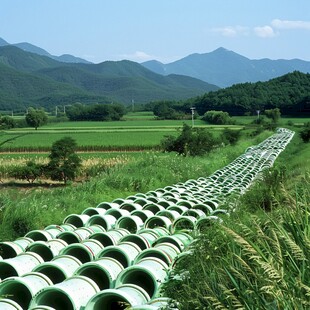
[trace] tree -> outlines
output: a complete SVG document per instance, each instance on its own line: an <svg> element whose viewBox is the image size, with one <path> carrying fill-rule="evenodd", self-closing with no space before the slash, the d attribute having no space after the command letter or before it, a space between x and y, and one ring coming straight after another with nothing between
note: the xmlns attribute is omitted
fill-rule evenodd
<svg viewBox="0 0 310 310"><path fill-rule="evenodd" d="M264 113L266 116L266 117L270 118L273 122L273 123L277 123L281 116L281 113L279 108L277 108L273 109L265 110Z"/></svg>
<svg viewBox="0 0 310 310"><path fill-rule="evenodd" d="M161 144L164 150L168 152L176 152L181 155L186 156L200 156L205 154L209 152L214 148L217 143L216 139L213 136L210 132L203 128L193 128L184 123L182 131L178 137L168 136L162 140Z"/></svg>
<svg viewBox="0 0 310 310"><path fill-rule="evenodd" d="M75 152L77 145L76 141L70 137L65 137L55 142L52 146L50 156L49 154L50 161L47 166L48 175L54 180L63 181L66 185L68 180L74 180L76 176L77 172L81 165L81 160Z"/></svg>
<svg viewBox="0 0 310 310"><path fill-rule="evenodd" d="M14 119L12 117L8 116L0 116L0 129L9 129L14 128L16 124L15 123Z"/></svg>
<svg viewBox="0 0 310 310"><path fill-rule="evenodd" d="M308 143L310 140L310 122L306 123L303 130L299 133L301 138L302 139L304 143Z"/></svg>
<svg viewBox="0 0 310 310"><path fill-rule="evenodd" d="M202 120L203 120L211 124L221 125L228 124L232 124L233 122L232 118L230 117L229 113L221 111L217 111L211 110L207 112L206 112L202 118Z"/></svg>
<svg viewBox="0 0 310 310"><path fill-rule="evenodd" d="M37 128L47 123L48 119L48 118L45 112L41 109L37 109L29 108L28 112L25 117L25 119L27 123L30 127L34 127L36 131L37 129Z"/></svg>
<svg viewBox="0 0 310 310"><path fill-rule="evenodd" d="M27 180L29 183L33 183L38 177L42 176L43 172L43 166L39 164L37 164L33 161L29 161L25 164L27 165L22 167L17 167L13 170L12 175L14 177L17 179L23 180Z"/></svg>

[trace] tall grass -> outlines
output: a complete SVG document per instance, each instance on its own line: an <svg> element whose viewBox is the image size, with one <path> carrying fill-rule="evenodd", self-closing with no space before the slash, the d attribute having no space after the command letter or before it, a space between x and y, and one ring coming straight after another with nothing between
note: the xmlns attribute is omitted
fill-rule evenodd
<svg viewBox="0 0 310 310"><path fill-rule="evenodd" d="M33 229L41 229L50 224L60 224L66 216L72 213L80 213L88 207L94 207L102 201L111 201L116 198L123 198L138 192L145 192L186 180L210 175L214 171L226 165L237 156L244 152L246 148L254 143L255 138L246 138L236 146L229 146L215 150L206 157L189 158L167 153L161 153L151 152L132 157L130 161L125 161L113 166L98 167L97 175L86 182L75 183L68 187L64 187L57 184L35 189L24 186L20 189L7 187L1 189L0 200L0 240L12 240L24 234ZM23 225L14 225L23 221ZM261 135L261 140L265 137Z"/></svg>

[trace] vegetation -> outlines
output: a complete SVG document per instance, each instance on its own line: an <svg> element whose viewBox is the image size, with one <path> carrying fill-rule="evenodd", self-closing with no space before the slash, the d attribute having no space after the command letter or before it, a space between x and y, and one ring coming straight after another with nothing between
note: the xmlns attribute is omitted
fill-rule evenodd
<svg viewBox="0 0 310 310"><path fill-rule="evenodd" d="M37 109L29 108L27 113L25 117L25 119L27 123L30 127L34 127L36 131L37 129L37 128L47 123L48 119L48 118L45 112L41 109Z"/></svg>
<svg viewBox="0 0 310 310"><path fill-rule="evenodd" d="M202 96L190 99L184 103L187 106L195 106L199 114L202 115L207 111L212 110L221 110L227 112L231 115L244 115L247 111L255 115L257 110L261 111L270 109L279 108L283 115L295 115L302 116L310 114L310 99L309 95L310 91L310 75L296 71L266 82L248 83L237 84L227 88L212 92L207 93Z"/></svg>
<svg viewBox="0 0 310 310"><path fill-rule="evenodd" d="M266 116L267 117L271 119L273 123L277 123L279 120L281 116L281 113L279 108L277 108L273 109L265 110L264 113Z"/></svg>
<svg viewBox="0 0 310 310"><path fill-rule="evenodd" d="M310 140L310 122L306 123L304 127L300 132L300 136L303 141L303 142L308 143Z"/></svg>
<svg viewBox="0 0 310 310"><path fill-rule="evenodd" d="M211 151L215 146L217 142L212 133L203 128L193 128L184 123L181 133L178 137L168 136L163 139L161 143L164 151L169 152L176 152L180 155L187 156L200 156L205 154Z"/></svg>
<svg viewBox="0 0 310 310"><path fill-rule="evenodd" d="M170 275L170 280L165 285L165 294L176 301L179 309L306 309L310 308L309 279L309 265L310 249L309 245L310 193L309 189L310 181L310 149L308 145L302 143L296 134L294 139L280 156L276 163L275 167L265 173L262 180L253 187L236 202L235 211L221 223L214 223L211 227L207 227L198 237L186 258L178 261L174 270Z"/></svg>
<svg viewBox="0 0 310 310"><path fill-rule="evenodd" d="M69 137L65 137L55 142L52 146L51 152L49 156L50 161L46 167L48 175L50 176L52 180L62 181L66 184L69 180L73 181L75 179L77 172L81 165L81 160L75 152L77 145L76 141Z"/></svg>
<svg viewBox="0 0 310 310"><path fill-rule="evenodd" d="M107 105L101 105L97 104L93 105L87 105L75 104L67 109L66 115L70 121L117 121L121 119L125 113L125 107L119 104Z"/></svg>
<svg viewBox="0 0 310 310"><path fill-rule="evenodd" d="M208 111L203 115L202 120L203 120L210 124L220 125L224 125L233 124L234 122L230 116L229 113L221 111L217 111L212 110Z"/></svg>

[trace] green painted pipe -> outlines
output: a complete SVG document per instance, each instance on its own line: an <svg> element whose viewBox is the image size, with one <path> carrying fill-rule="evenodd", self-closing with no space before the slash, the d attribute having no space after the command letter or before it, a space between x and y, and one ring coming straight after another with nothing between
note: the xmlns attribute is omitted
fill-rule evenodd
<svg viewBox="0 0 310 310"><path fill-rule="evenodd" d="M24 249L20 246L14 242L10 241L2 241L4 242L0 242L0 254L3 259L6 259L15 257L21 253L24 252Z"/></svg>
<svg viewBox="0 0 310 310"><path fill-rule="evenodd" d="M47 241L53 239L54 236L47 231L45 230L33 230L29 232L24 236L31 239L35 241L39 241L39 240L43 241Z"/></svg>
<svg viewBox="0 0 310 310"><path fill-rule="evenodd" d="M86 305L85 310L101 310L105 309L122 310L126 309L127 307L131 307L144 304L148 302L150 298L147 292L142 288L136 285L130 284L125 284L127 285L122 285L114 289L110 289L104 290L98 293L91 298Z"/></svg>
<svg viewBox="0 0 310 310"><path fill-rule="evenodd" d="M140 249L143 250L150 247L150 243L149 243L148 239L146 239L143 235L139 234L128 234L130 235L123 236L120 240L120 242L132 242L138 246L139 246Z"/></svg>
<svg viewBox="0 0 310 310"><path fill-rule="evenodd" d="M18 304L24 309L28 309L29 304L33 296L39 291L43 288L53 284L49 278L43 274L35 272L31 272L19 277L10 277L6 279L0 283L0 296L7 296Z"/></svg>
<svg viewBox="0 0 310 310"><path fill-rule="evenodd" d="M78 228L81 227L85 226L86 223L89 218L89 215L83 214L70 214L64 219L63 224L71 224Z"/></svg>
<svg viewBox="0 0 310 310"><path fill-rule="evenodd" d="M124 203L120 205L120 209L123 209L128 211L131 212L135 210L142 210L142 206L140 204L132 202L124 202Z"/></svg>
<svg viewBox="0 0 310 310"><path fill-rule="evenodd" d="M106 213L106 215L110 215L115 217L117 221L120 217L125 216L129 216L130 214L131 213L127 210L123 209L117 209L111 208L113 209L109 209Z"/></svg>
<svg viewBox="0 0 310 310"><path fill-rule="evenodd" d="M154 213L152 211L148 210L135 210L130 213L130 214L136 216L140 217L142 221L143 222L144 222L150 217L154 215Z"/></svg>
<svg viewBox="0 0 310 310"><path fill-rule="evenodd" d="M115 287L115 282L117 277L122 270L124 270L123 266L116 260L110 257L104 257L97 260L83 264L76 270L75 275L80 275L85 276L93 280L98 286L101 290Z"/></svg>
<svg viewBox="0 0 310 310"><path fill-rule="evenodd" d="M181 232L168 236L163 236L159 238L154 242L153 246L160 245L158 244L165 243L170 243L176 246L180 251L181 252L192 242L193 238L189 235L186 233L182 233Z"/></svg>
<svg viewBox="0 0 310 310"><path fill-rule="evenodd" d="M9 299L3 298L4 299L0 299L0 309L3 310L23 310L23 308L18 304L14 301Z"/></svg>
<svg viewBox="0 0 310 310"><path fill-rule="evenodd" d="M4 279L13 276L21 276L25 274L26 273L30 272L38 265L44 262L42 258L38 254L29 252L23 252L15 257L0 261L0 279Z"/></svg>
<svg viewBox="0 0 310 310"><path fill-rule="evenodd" d="M135 244L131 242L123 242L119 244L114 246L110 246L106 247L99 252L97 256L97 258L106 257L110 257L115 259L120 262L123 266L125 268L126 268L131 265L136 257L141 251L141 249Z"/></svg>
<svg viewBox="0 0 310 310"><path fill-rule="evenodd" d="M191 231L193 231L195 228L195 224L197 220L197 218L193 216L186 215L182 215L172 223L171 227L171 231L174 233L182 230Z"/></svg>
<svg viewBox="0 0 310 310"><path fill-rule="evenodd" d="M144 225L145 228L154 228L160 226L158 227L163 227L169 230L170 227L172 223L170 219L168 217L164 216L159 216L155 215L147 219Z"/></svg>
<svg viewBox="0 0 310 310"><path fill-rule="evenodd" d="M97 214L94 215L90 216L88 220L85 224L85 226L99 225L106 231L111 229L114 228L117 219L113 215L107 214L103 215ZM111 208L110 210L112 210Z"/></svg>
<svg viewBox="0 0 310 310"><path fill-rule="evenodd" d="M163 210L165 210L165 207L157 203L153 202L154 203L150 203L143 206L143 210L147 210L153 212L151 213L155 214L160 211Z"/></svg>
<svg viewBox="0 0 310 310"><path fill-rule="evenodd" d="M62 249L68 245L66 242L60 239L51 239L53 240L45 241L36 241L32 243L26 248L26 252L32 252L36 253L41 256L44 261L49 261L59 254Z"/></svg>
<svg viewBox="0 0 310 310"><path fill-rule="evenodd" d="M116 224L115 225L116 228L122 228L127 230L132 233L136 233L143 225L143 222L140 217L132 215L127 215L129 216L123 216L117 220Z"/></svg>
<svg viewBox="0 0 310 310"><path fill-rule="evenodd" d="M30 308L35 307L41 305L49 306L58 310L68 310L83 309L86 305L90 298L100 291L100 290L96 283L92 280L84 276L73 276L60 283L44 288L37 293L32 299L30 304Z"/></svg>
<svg viewBox="0 0 310 310"><path fill-rule="evenodd" d="M113 208L119 208L119 204L118 203L108 202L103 202L99 203L96 207L97 208L99 208L107 210Z"/></svg>
<svg viewBox="0 0 310 310"><path fill-rule="evenodd" d="M80 260L79 260L75 257L68 255L58 255L58 256L53 259L53 260L49 262L45 262L38 265L34 268L33 269L34 272L39 272L46 275L54 284L59 283L72 276L79 266L80 267L82 264Z"/></svg>
<svg viewBox="0 0 310 310"><path fill-rule="evenodd" d="M136 264L125 269L119 274L116 280L116 287L126 284L133 284L141 287L149 294L150 298L154 298L159 292L159 286L164 280L167 275L168 265L161 260L157 258L153 257L148 257L140 260Z"/></svg>

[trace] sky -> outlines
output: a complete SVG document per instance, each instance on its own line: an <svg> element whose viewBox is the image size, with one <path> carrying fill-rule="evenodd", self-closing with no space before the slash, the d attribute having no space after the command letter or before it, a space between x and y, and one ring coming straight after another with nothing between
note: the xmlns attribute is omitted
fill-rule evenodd
<svg viewBox="0 0 310 310"><path fill-rule="evenodd" d="M115 61L125 59L140 62L155 59L164 63L168 63L182 58L194 53L208 53L222 46L251 59L269 58L274 59L290 59L297 58L310 61L310 0L0 0L0 37L10 43L27 42L45 49L52 55L70 54L97 63L109 60Z"/></svg>

